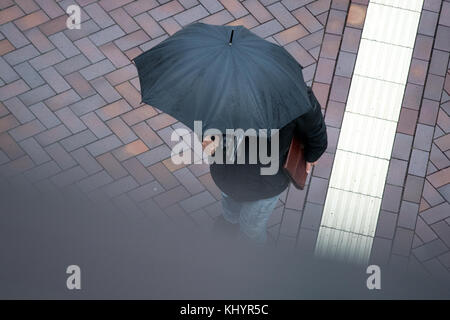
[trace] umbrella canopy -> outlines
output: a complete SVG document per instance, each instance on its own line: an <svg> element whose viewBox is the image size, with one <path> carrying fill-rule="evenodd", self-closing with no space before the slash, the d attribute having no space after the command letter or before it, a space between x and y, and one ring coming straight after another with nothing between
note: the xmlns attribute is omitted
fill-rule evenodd
<svg viewBox="0 0 450 320"><path fill-rule="evenodd" d="M202 129L216 128L225 133L225 129L279 129L297 117L309 111L312 107L308 97L307 88L302 75L302 68L297 62L284 48L261 38L242 26L219 26L200 23L192 23L134 59L138 71L141 89L142 101L159 109L177 119L193 130L195 120L202 120Z"/></svg>

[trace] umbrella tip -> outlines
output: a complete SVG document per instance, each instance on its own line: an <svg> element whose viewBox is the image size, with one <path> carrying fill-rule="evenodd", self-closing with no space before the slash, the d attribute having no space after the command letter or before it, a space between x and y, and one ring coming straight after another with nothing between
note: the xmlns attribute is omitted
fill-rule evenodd
<svg viewBox="0 0 450 320"><path fill-rule="evenodd" d="M230 47L232 44L233 37L234 31L233 29L231 32L231 34L229 42Z"/></svg>

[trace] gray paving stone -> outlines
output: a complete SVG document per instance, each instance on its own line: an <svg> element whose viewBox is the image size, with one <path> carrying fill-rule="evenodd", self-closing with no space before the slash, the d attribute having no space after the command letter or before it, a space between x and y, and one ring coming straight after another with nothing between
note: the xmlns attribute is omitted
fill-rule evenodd
<svg viewBox="0 0 450 320"><path fill-rule="evenodd" d="M64 61L59 63L54 66L57 71L63 76L65 76L76 71L77 71L90 65L90 63L88 59L82 54L81 54L65 60Z"/></svg>
<svg viewBox="0 0 450 320"><path fill-rule="evenodd" d="M1 25L0 28L1 33L15 46L13 47L19 48L26 45L30 43L29 41L15 25L13 22L8 22L8 23Z"/></svg>
<svg viewBox="0 0 450 320"><path fill-rule="evenodd" d="M296 237L299 230L300 223L302 216L301 212L294 210L289 209L285 209L284 211L283 218L280 229L280 234L293 237Z"/></svg>
<svg viewBox="0 0 450 320"><path fill-rule="evenodd" d="M89 66L80 70L81 75L88 81L98 77L106 74L115 70L114 66L109 60L105 59L95 64Z"/></svg>
<svg viewBox="0 0 450 320"><path fill-rule="evenodd" d="M401 200L403 189L402 187L395 186L387 184L386 183L385 188L383 195L382 202L381 206L382 210L385 210L396 213L399 211Z"/></svg>
<svg viewBox="0 0 450 320"><path fill-rule="evenodd" d="M201 184L197 178L192 174L190 170L185 167L175 171L173 173L175 176L181 183L191 194L195 194L204 190L205 189L202 183Z"/></svg>
<svg viewBox="0 0 450 320"><path fill-rule="evenodd" d="M197 210L203 207L216 201L214 197L207 191L206 190L202 192L182 201L179 203L182 208L188 212L192 212Z"/></svg>
<svg viewBox="0 0 450 320"><path fill-rule="evenodd" d="M422 124L418 123L420 124L417 124L416 130L413 147L424 151L431 151L431 147L433 136L434 131L434 127Z"/></svg>
<svg viewBox="0 0 450 320"><path fill-rule="evenodd" d="M424 182L424 178L419 177L412 175L408 175L406 180L403 198L405 200L417 203L420 203L420 200L423 188Z"/></svg>
<svg viewBox="0 0 450 320"><path fill-rule="evenodd" d="M124 31L117 25L113 25L113 26L107 28L100 31L89 36L89 38L95 45L100 46L104 44L117 39L125 35Z"/></svg>
<svg viewBox="0 0 450 320"><path fill-rule="evenodd" d="M406 174L408 163L407 161L400 160L393 158L390 161L387 178L387 183L393 185L400 186L404 186Z"/></svg>
<svg viewBox="0 0 450 320"><path fill-rule="evenodd" d="M47 153L46 153L33 137L31 137L26 139L19 143L21 147L30 157L37 165L41 164L47 161L51 160Z"/></svg>
<svg viewBox="0 0 450 320"><path fill-rule="evenodd" d="M56 64L64 60L65 58L61 53L59 50L55 49L51 51L42 55L36 57L30 60L29 61L29 62L33 68L34 68L38 71L44 69L48 67Z"/></svg>
<svg viewBox="0 0 450 320"><path fill-rule="evenodd" d="M55 95L55 93L51 87L46 84L44 85L36 88L26 92L18 96L23 103L28 106L36 103L46 99Z"/></svg>
<svg viewBox="0 0 450 320"><path fill-rule="evenodd" d="M397 228L396 231L393 242L392 253L404 256L409 256L411 250L414 233L414 231L401 228Z"/></svg>
<svg viewBox="0 0 450 320"><path fill-rule="evenodd" d="M9 133L14 140L16 141L20 141L25 139L45 130L45 127L39 122L40 121L36 119L10 130Z"/></svg>
<svg viewBox="0 0 450 320"><path fill-rule="evenodd" d="M429 242L437 238L437 235L421 217L420 214L417 220L416 230L415 228L416 235L418 235L423 242Z"/></svg>
<svg viewBox="0 0 450 320"><path fill-rule="evenodd" d="M450 247L450 226L444 221L440 221L430 226L432 229L447 246L448 247Z"/></svg>
<svg viewBox="0 0 450 320"><path fill-rule="evenodd" d="M103 168L90 154L85 148L80 148L70 153L72 154L71 155L77 162L88 174L92 174L102 170Z"/></svg>
<svg viewBox="0 0 450 320"><path fill-rule="evenodd" d="M76 46L75 46L71 40L69 40L63 32L59 32L50 36L49 35L49 39L58 49L66 58L70 58L76 55L80 54L80 52Z"/></svg>
<svg viewBox="0 0 450 320"><path fill-rule="evenodd" d="M51 180L54 183L59 187L64 187L75 182L80 180L86 177L86 173L78 166L75 167L64 171L52 177Z"/></svg>
<svg viewBox="0 0 450 320"><path fill-rule="evenodd" d="M319 230L321 220L323 211L323 206L321 205L309 202L306 202L306 204L304 208L303 215L301 223L301 228L305 229L318 230Z"/></svg>
<svg viewBox="0 0 450 320"><path fill-rule="evenodd" d="M70 152L78 148L86 145L96 140L98 140L97 139L93 133L89 130L85 130L83 131L78 133L70 136L62 140L61 139L61 143L66 150L66 151Z"/></svg>
<svg viewBox="0 0 450 320"><path fill-rule="evenodd" d="M125 177L115 181L112 183L103 187L105 191L106 194L110 197L115 197L131 190L137 187L138 187L138 185L136 181L130 176Z"/></svg>
<svg viewBox="0 0 450 320"><path fill-rule="evenodd" d="M388 265L390 256L391 256L392 240L378 237L374 237L372 246L372 250L370 256L370 264L375 264L380 266L384 266Z"/></svg>
<svg viewBox="0 0 450 320"><path fill-rule="evenodd" d="M171 150L165 145L161 145L144 153L137 156L137 159L146 167L156 163L169 157L171 153Z"/></svg>
<svg viewBox="0 0 450 320"><path fill-rule="evenodd" d="M52 158L63 170L76 166L77 164L71 156L64 149L59 143L55 143L45 148L45 150Z"/></svg>
<svg viewBox="0 0 450 320"><path fill-rule="evenodd" d="M204 6L199 5L176 15L175 14L174 19L182 26L184 26L188 24L201 19L209 15L208 11L203 7Z"/></svg>
<svg viewBox="0 0 450 320"><path fill-rule="evenodd" d="M392 153L392 157L398 159L409 161L410 154L413 140L412 136L400 133L396 133L394 141L394 144Z"/></svg>
<svg viewBox="0 0 450 320"><path fill-rule="evenodd" d="M79 101L71 105L70 108L77 116L80 116L103 107L106 103L100 95L96 94L94 95L89 97L85 99Z"/></svg>
<svg viewBox="0 0 450 320"><path fill-rule="evenodd" d="M6 101L4 101L4 104L7 108L21 124L28 122L36 118L35 116L17 97L14 97Z"/></svg>
<svg viewBox="0 0 450 320"><path fill-rule="evenodd" d="M396 226L397 224L398 214L397 214L382 210L379 214L376 231L375 235L382 238L393 239L395 231Z"/></svg>
<svg viewBox="0 0 450 320"><path fill-rule="evenodd" d="M149 183L141 186L129 192L129 196L136 202L140 202L149 198L152 198L157 195L165 191L163 187L160 185L158 181L153 181Z"/></svg>
<svg viewBox="0 0 450 320"><path fill-rule="evenodd" d="M15 70L20 76L31 88L35 88L44 84L45 82L36 70L32 67L31 66L28 61L22 62L24 63L19 64L14 67Z"/></svg>
<svg viewBox="0 0 450 320"><path fill-rule="evenodd" d="M450 205L448 202L444 202L444 203L428 209L422 212L421 211L421 216L428 224L432 224L436 222L447 218L450 217Z"/></svg>
<svg viewBox="0 0 450 320"><path fill-rule="evenodd" d="M419 209L419 205L416 203L414 203L406 201L402 201L402 202L398 219L398 225L401 227L413 230L415 230L417 217Z"/></svg>
<svg viewBox="0 0 450 320"><path fill-rule="evenodd" d="M13 51L3 56L3 57L9 64L13 66L23 62L26 61L31 60L31 59L40 55L40 51L36 50L34 46L30 44L26 46L19 49Z"/></svg>
<svg viewBox="0 0 450 320"><path fill-rule="evenodd" d="M445 245L440 239L436 239L419 247L412 250L413 254L421 261L427 260L442 254L447 251L448 251L448 249Z"/></svg>
<svg viewBox="0 0 450 320"><path fill-rule="evenodd" d="M438 189L439 193L445 198L448 203L450 203L450 184L448 184L439 188Z"/></svg>
<svg viewBox="0 0 450 320"><path fill-rule="evenodd" d="M106 171L102 170L102 171L85 178L81 180L77 183L81 190L87 193L97 189L105 185L114 181L108 174Z"/></svg>
<svg viewBox="0 0 450 320"><path fill-rule="evenodd" d="M52 111L48 109L48 107L42 102L40 102L36 104L29 107L29 109L40 121L46 128L51 128L56 126L60 124L61 123L59 120Z"/></svg>
<svg viewBox="0 0 450 320"><path fill-rule="evenodd" d="M421 177L425 177L426 173L427 165L429 156L429 152L424 151L416 149L413 149L410 160L408 171L408 173Z"/></svg>
<svg viewBox="0 0 450 320"><path fill-rule="evenodd" d="M36 182L40 180L45 179L57 174L57 173L61 172L62 169L57 165L55 161L48 161L25 172L24 174L27 178L28 179L33 182Z"/></svg>
<svg viewBox="0 0 450 320"><path fill-rule="evenodd" d="M86 148L94 157L112 150L122 145L122 142L115 135L111 135L109 136L104 138L97 141L86 146Z"/></svg>

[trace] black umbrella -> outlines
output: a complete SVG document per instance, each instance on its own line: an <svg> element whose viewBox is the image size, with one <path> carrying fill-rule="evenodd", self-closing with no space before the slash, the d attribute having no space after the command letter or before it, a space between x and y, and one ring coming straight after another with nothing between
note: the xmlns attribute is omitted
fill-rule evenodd
<svg viewBox="0 0 450 320"><path fill-rule="evenodd" d="M167 113L193 129L195 120L202 120L202 129L216 128L225 133L225 129L278 129L311 109L306 86L302 74L302 68L284 48L261 38L242 26L219 26L200 23L194 23L187 26L148 51L143 53L134 59L138 71L141 89L142 101Z"/></svg>

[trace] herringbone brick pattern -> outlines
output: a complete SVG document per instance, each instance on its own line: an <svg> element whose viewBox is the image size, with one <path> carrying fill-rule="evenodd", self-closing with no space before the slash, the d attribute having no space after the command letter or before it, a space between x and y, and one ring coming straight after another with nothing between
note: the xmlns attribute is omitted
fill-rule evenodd
<svg viewBox="0 0 450 320"><path fill-rule="evenodd" d="M419 215L413 241L412 250L414 256L433 272L438 273L445 272L445 268L450 273L450 71L449 58L450 48L442 46L445 37L450 37L450 2L444 2L441 17L442 25L438 25L438 33L434 47L428 75L426 98L424 98L420 115L414 143L419 146L424 145L428 146L429 155L419 210ZM428 127L427 120L434 128L434 133L430 129L428 135L424 132Z"/></svg>
<svg viewBox="0 0 450 320"><path fill-rule="evenodd" d="M268 226L270 237L280 245L313 251L318 230L365 15L369 0L101 0L0 0L0 176L12 183L56 197L64 189L123 211L157 220L167 220L210 229L220 210L220 192L213 182L207 165L176 166L170 161L171 133L182 124L151 106L140 104L138 73L130 60L154 46L184 26L195 21L217 24L243 25L262 37L285 47L303 67L304 78L313 88L322 106L327 125L329 147L313 171L303 192L292 187L284 192ZM426 269L439 273L450 268L449 238L449 114L450 77L448 69L449 1L426 1L399 123L373 253L401 263L423 263ZM66 26L66 8L72 4L80 5L82 13L81 30L69 30Z"/></svg>
<svg viewBox="0 0 450 320"><path fill-rule="evenodd" d="M213 182L207 165L175 166L170 160L171 132L182 124L151 106L140 104L138 73L130 60L154 46L184 26L195 21L217 24L243 25L262 37L285 47L304 68L304 78L310 86L315 76L314 88L325 109L349 6L349 0L244 0L100 0L40 0L20 1L0 0L0 26L0 174L9 181L55 195L66 189L85 195L91 199L117 206L128 212L144 215L157 219L170 219L210 228L214 219L220 212L220 192ZM290 244L295 243L306 202L312 208L323 197L326 189L320 188L311 192L310 199L306 201L307 189L301 192L291 187L284 194L269 224L270 235L275 239L279 238ZM74 3L81 7L81 30L71 30L66 27L66 8ZM314 188L321 185L318 178L313 177ZM327 47L321 52L325 32ZM159 208L158 212L148 212L148 208Z"/></svg>
<svg viewBox="0 0 450 320"><path fill-rule="evenodd" d="M450 71L449 60L450 44L450 1L425 1L420 21L407 84L396 135L377 230L373 252L379 260L389 260L393 264L401 268L411 267L450 279L450 120Z"/></svg>

